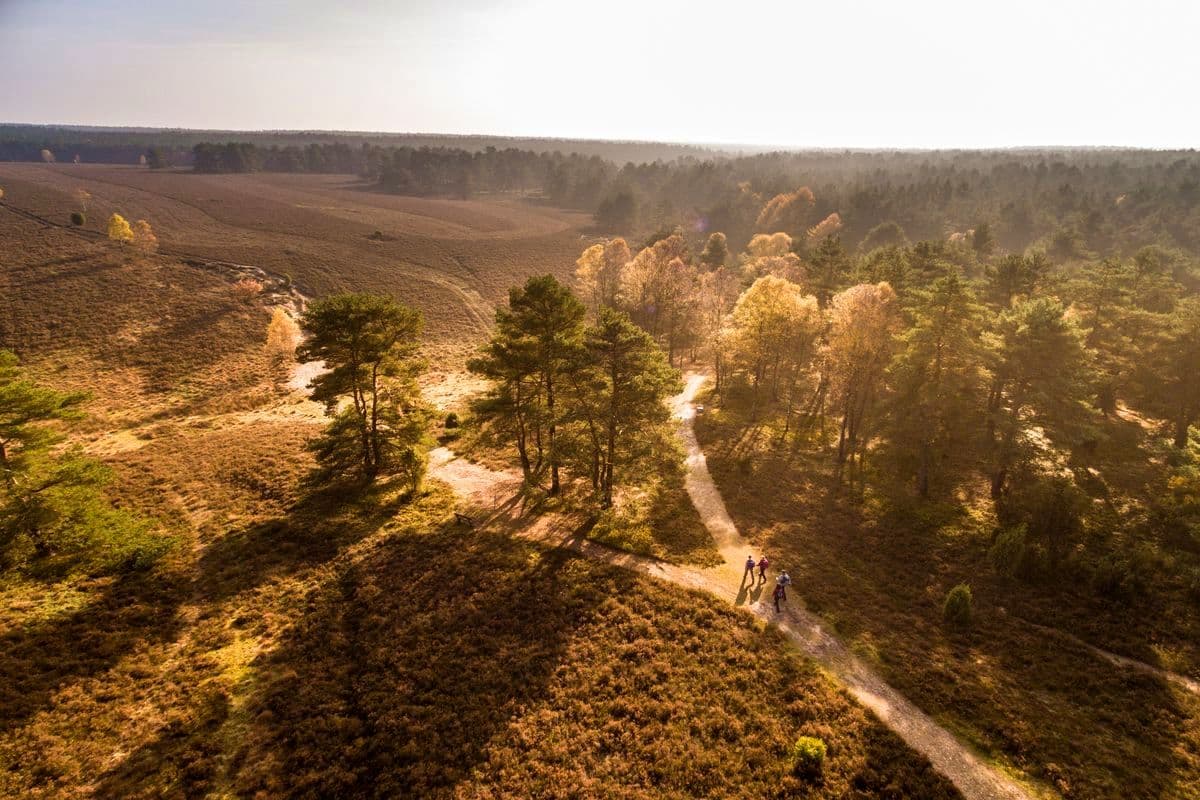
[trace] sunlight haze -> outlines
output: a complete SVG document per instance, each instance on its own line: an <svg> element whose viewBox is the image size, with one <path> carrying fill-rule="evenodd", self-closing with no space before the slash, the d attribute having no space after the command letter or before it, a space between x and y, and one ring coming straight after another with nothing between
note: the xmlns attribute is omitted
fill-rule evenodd
<svg viewBox="0 0 1200 800"><path fill-rule="evenodd" d="M655 3L497 2L232 2L82 2L78 0L0 0L0 120L15 122L239 129L319 129L441 132L828 147L981 147L1035 145L1195 146L1197 114L1191 95L1200 60L1193 38L1200 25L1200 6L1186 2L1119 4L1025 1L997 4L843 2Z"/></svg>

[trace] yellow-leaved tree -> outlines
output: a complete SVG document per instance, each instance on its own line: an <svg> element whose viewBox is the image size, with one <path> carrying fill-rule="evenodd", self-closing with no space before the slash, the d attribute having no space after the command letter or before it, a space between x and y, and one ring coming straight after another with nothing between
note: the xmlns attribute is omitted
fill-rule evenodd
<svg viewBox="0 0 1200 800"><path fill-rule="evenodd" d="M896 293L886 281L875 284L858 284L838 293L832 298L825 364L833 407L841 417L837 458L837 476L840 481L844 467L849 463L851 483L857 470L860 476L866 443L871 439L870 424L877 394L890 359L895 337L902 320Z"/></svg>
<svg viewBox="0 0 1200 800"><path fill-rule="evenodd" d="M134 240L134 233L130 225L126 219L119 214L113 213L110 217L108 222L107 229L108 236L110 240L126 243L130 242Z"/></svg>
<svg viewBox="0 0 1200 800"><path fill-rule="evenodd" d="M833 212L819 223L808 230L808 238L810 245L815 244L828 237L836 233L842 228L842 222L840 216L837 212Z"/></svg>
<svg viewBox="0 0 1200 800"><path fill-rule="evenodd" d="M144 219L136 221L133 231L133 241L135 246L140 250L147 253L153 253L157 251L158 247L158 240L152 229L151 225Z"/></svg>
<svg viewBox="0 0 1200 800"><path fill-rule="evenodd" d="M265 349L273 367L278 373L285 374L287 366L295 359L295 351L301 340L299 325L282 307L276 307L273 312L267 330Z"/></svg>
<svg viewBox="0 0 1200 800"><path fill-rule="evenodd" d="M792 244L792 238L783 231L771 234L758 234L752 237L747 247L749 254L754 258L777 256L783 256L791 250Z"/></svg>
<svg viewBox="0 0 1200 800"><path fill-rule="evenodd" d="M823 326L823 318L815 297L805 295L800 285L780 277L768 275L757 279L738 299L730 319L732 335L728 340L735 363L746 372L753 382L756 410L762 386L769 384L772 396L778 398L781 387L787 391L789 402L801 374L809 368L816 348L816 340Z"/></svg>
<svg viewBox="0 0 1200 800"><path fill-rule="evenodd" d="M783 231L772 234L757 234L748 243L748 253L741 258L743 280L748 283L766 275L775 275L796 283L804 283L805 275L801 259L791 251L793 239Z"/></svg>
<svg viewBox="0 0 1200 800"><path fill-rule="evenodd" d="M798 234L807 226L810 214L815 204L815 196L807 186L799 188L793 192L776 195L764 205L756 221L756 227L761 230L783 230Z"/></svg>
<svg viewBox="0 0 1200 800"><path fill-rule="evenodd" d="M587 248L576 262L577 268L576 273L582 293L594 312L598 313L601 308L616 308L621 284L622 272L631 259L631 252L624 238L615 238L603 244L597 244Z"/></svg>

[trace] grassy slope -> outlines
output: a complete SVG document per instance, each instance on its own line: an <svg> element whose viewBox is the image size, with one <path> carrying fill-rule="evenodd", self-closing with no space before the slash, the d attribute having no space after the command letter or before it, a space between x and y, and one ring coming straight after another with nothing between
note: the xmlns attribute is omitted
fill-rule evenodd
<svg viewBox="0 0 1200 800"><path fill-rule="evenodd" d="M789 569L805 602L829 619L861 654L877 662L890 681L923 708L985 749L1056 786L1066 798L1195 797L1200 791L1200 701L1152 677L1118 670L1081 648L1031 628L1020 617L1069 629L1102 645L1117 648L1127 640L1163 638L1171 629L1152 613L1108 608L1069 594L1048 593L996 577L985 556L993 525L986 515L976 518L949 507L911 508L869 495L863 505L830 492L829 457L775 451L771 426L751 426L732 409L712 409L696 426L713 474L740 529ZM970 633L952 633L941 622L941 604L947 590L962 580L972 584L977 619ZM1111 641L1091 638L1111 628Z"/></svg>

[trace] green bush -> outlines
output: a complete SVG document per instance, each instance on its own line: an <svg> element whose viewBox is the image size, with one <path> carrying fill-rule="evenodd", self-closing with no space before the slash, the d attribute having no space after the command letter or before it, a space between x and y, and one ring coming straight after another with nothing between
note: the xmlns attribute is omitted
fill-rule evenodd
<svg viewBox="0 0 1200 800"><path fill-rule="evenodd" d="M969 585L963 583L955 586L948 593L945 599L943 609L944 618L946 622L956 626L963 627L969 626L971 622L973 597Z"/></svg>
<svg viewBox="0 0 1200 800"><path fill-rule="evenodd" d="M70 217L71 223L76 226L83 226L86 222L86 216L81 212L73 212Z"/></svg>
<svg viewBox="0 0 1200 800"><path fill-rule="evenodd" d="M1137 548L1127 555L1123 554L1110 554L1104 557L1091 572L1090 585L1094 594L1105 599L1126 602L1146 593L1156 573L1160 571L1159 559L1153 551L1148 548Z"/></svg>
<svg viewBox="0 0 1200 800"><path fill-rule="evenodd" d="M1011 577L1027 574L1029 565L1028 552L1026 544L1026 528L1024 524L1018 524L1000 530L989 551L989 558L995 570L1000 574Z"/></svg>
<svg viewBox="0 0 1200 800"><path fill-rule="evenodd" d="M820 738L808 736L800 736L791 748L792 770L796 775L810 779L819 777L822 773L827 752L827 747L824 741Z"/></svg>
<svg viewBox="0 0 1200 800"><path fill-rule="evenodd" d="M1030 476L1017 484L1011 494L1003 500L997 510L1001 523L1007 527L1024 526L1025 553L1018 564L1020 577L1029 578L1040 577L1059 578L1059 572L1083 536L1083 516L1088 504L1087 496L1066 476L1054 475L1050 476Z"/></svg>
<svg viewBox="0 0 1200 800"><path fill-rule="evenodd" d="M451 411L446 415L444 423L444 428L448 430L458 428L460 424L460 420L456 412Z"/></svg>

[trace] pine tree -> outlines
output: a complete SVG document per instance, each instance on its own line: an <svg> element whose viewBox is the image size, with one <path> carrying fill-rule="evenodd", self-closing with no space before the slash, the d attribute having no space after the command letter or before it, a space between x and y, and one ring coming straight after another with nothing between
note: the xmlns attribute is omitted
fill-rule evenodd
<svg viewBox="0 0 1200 800"><path fill-rule="evenodd" d="M679 373L672 369L655 342L622 312L605 309L586 335L586 364L592 380L587 382L599 434L592 439L599 447L599 487L602 505L607 508L612 505L617 472L652 452L655 432L670 418L664 400L680 388Z"/></svg>
<svg viewBox="0 0 1200 800"><path fill-rule="evenodd" d="M1030 456L1030 428L1036 424L1049 433L1066 431L1083 419L1087 410L1082 403L1088 394L1088 355L1083 345L1081 333L1073 322L1066 317L1062 305L1051 298L1033 298L1019 303L1000 317L997 330L991 337L992 376L988 399L988 437L992 452L992 498L998 502L1008 489L1008 481L1014 467Z"/></svg>
<svg viewBox="0 0 1200 800"><path fill-rule="evenodd" d="M420 446L427 417L416 381L423 366L418 354L421 319L419 313L382 296L367 294L339 294L316 301L305 312L300 323L306 339L296 354L301 361L323 361L328 370L311 380L312 398L325 404L327 413L335 418L313 448L326 477L348 474L370 481L383 474L400 474L416 489L425 466ZM347 398L353 402L338 412L339 405Z"/></svg>
<svg viewBox="0 0 1200 800"><path fill-rule="evenodd" d="M12 352L0 350L0 563L11 565L23 559L22 550L31 550L34 558L93 550L97 563L142 565L166 548L166 540L150 535L148 524L129 513L113 508L99 490L108 480L108 471L98 462L85 456L76 448L60 449L65 436L56 424L81 419L80 405L87 399L83 393L65 393L42 387L23 375Z"/></svg>
<svg viewBox="0 0 1200 800"><path fill-rule="evenodd" d="M511 289L508 309L498 309L496 317L497 331L480 356L469 363L469 370L493 379L493 389L483 407L500 426L515 435L527 484L540 478L543 453L550 472L550 495L560 493L563 456L559 449L558 428L566 410L561 406L559 396L566 382L565 375L576 361L582 341L585 308L569 289L551 275L529 278L524 287Z"/></svg>
<svg viewBox="0 0 1200 800"><path fill-rule="evenodd" d="M979 312L971 293L955 273L937 280L928 290L915 292L914 322L900 340L899 349L889 369L889 380L894 392L888 407L890 443L893 454L914 478L917 494L923 498L928 496L939 465L966 444L973 420L982 415L985 353L979 341Z"/></svg>

